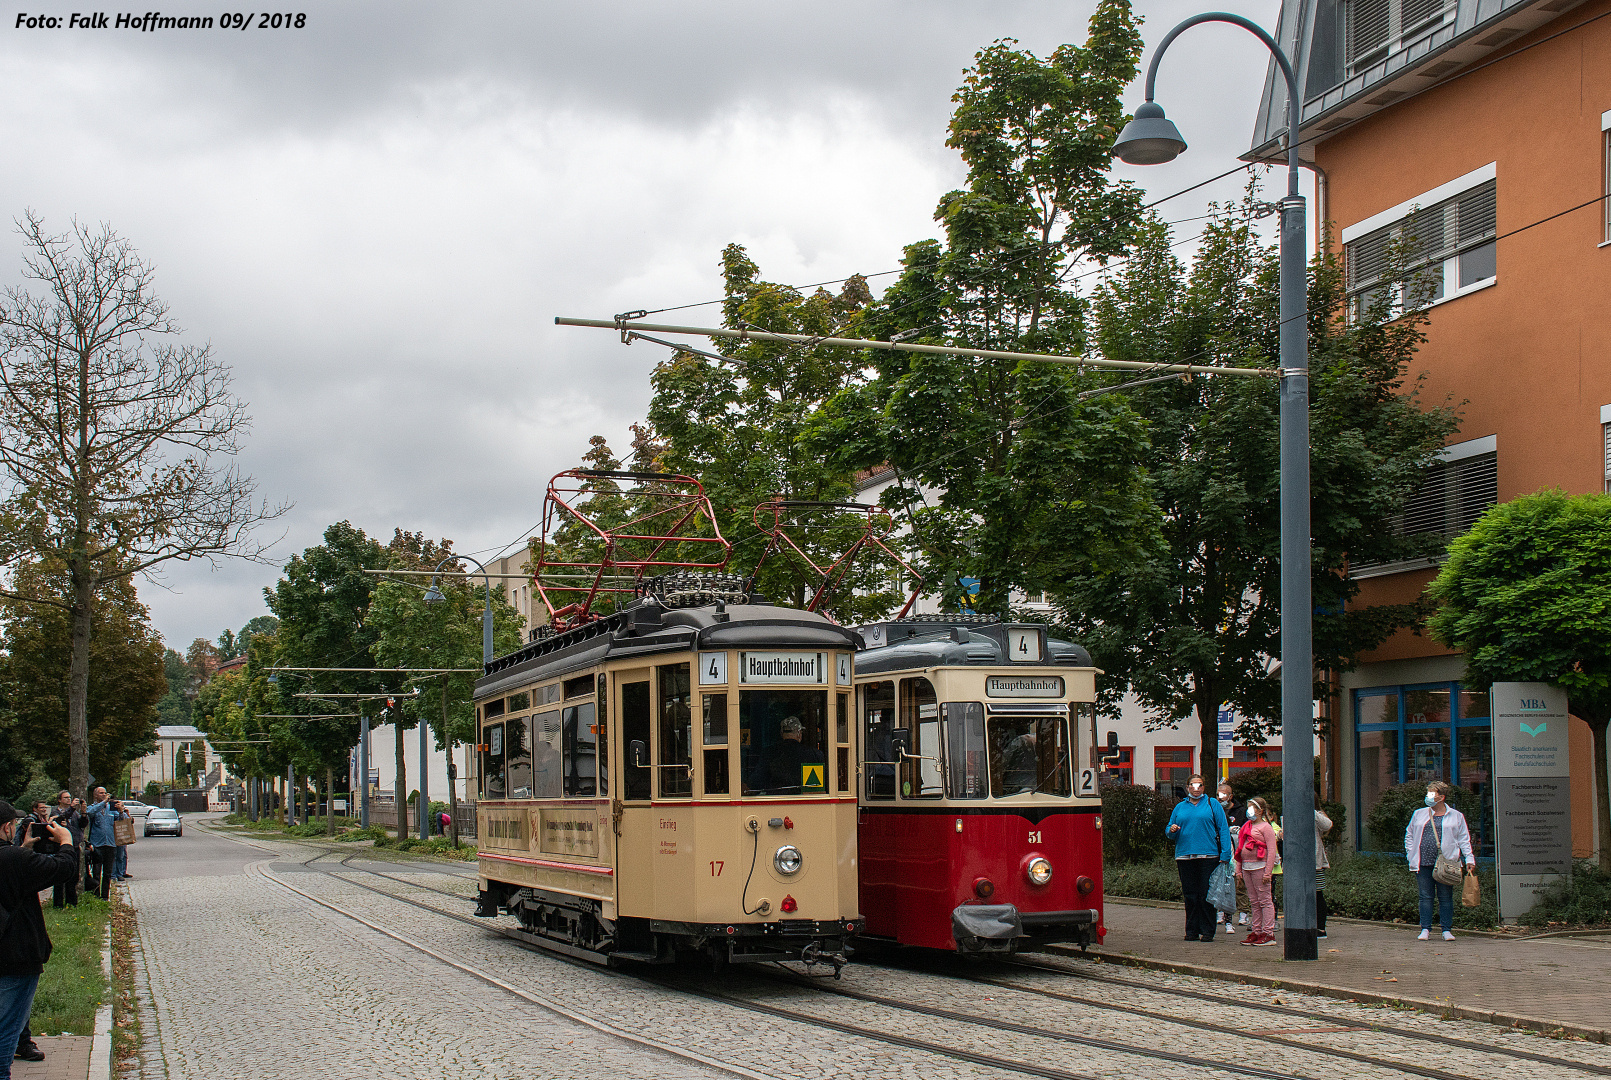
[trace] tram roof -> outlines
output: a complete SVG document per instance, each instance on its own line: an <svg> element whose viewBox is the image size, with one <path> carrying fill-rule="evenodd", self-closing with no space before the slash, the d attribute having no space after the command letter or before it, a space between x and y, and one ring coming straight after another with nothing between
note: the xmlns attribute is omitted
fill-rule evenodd
<svg viewBox="0 0 1611 1080"><path fill-rule="evenodd" d="M880 673L938 666L1093 667L1089 651L1077 644L1048 636L1040 662L1012 661L1008 657L1007 632L1010 628L1032 624L1010 624L977 615L939 615L887 621L859 627L868 645L855 657L856 674Z"/></svg>
<svg viewBox="0 0 1611 1080"><path fill-rule="evenodd" d="M653 598L645 598L621 611L567 632L540 639L488 663L474 690L477 699L621 658L703 649L754 648L801 649L859 649L864 643L858 631L837 625L821 615L759 601L740 604L665 607Z"/></svg>

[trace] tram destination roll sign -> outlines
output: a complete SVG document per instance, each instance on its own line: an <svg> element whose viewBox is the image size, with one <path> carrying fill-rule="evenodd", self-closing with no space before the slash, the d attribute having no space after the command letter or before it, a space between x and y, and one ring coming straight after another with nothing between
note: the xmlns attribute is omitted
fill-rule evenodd
<svg viewBox="0 0 1611 1080"><path fill-rule="evenodd" d="M813 652L744 652L739 654L741 666L741 682L748 684L822 684L826 682L825 673L824 654Z"/></svg>
<svg viewBox="0 0 1611 1080"><path fill-rule="evenodd" d="M1572 857L1569 733L1566 693L1558 687L1542 683L1494 683L1491 694L1494 771L1492 786L1495 812L1499 910L1502 920L1513 921L1532 908L1541 890L1570 873Z"/></svg>

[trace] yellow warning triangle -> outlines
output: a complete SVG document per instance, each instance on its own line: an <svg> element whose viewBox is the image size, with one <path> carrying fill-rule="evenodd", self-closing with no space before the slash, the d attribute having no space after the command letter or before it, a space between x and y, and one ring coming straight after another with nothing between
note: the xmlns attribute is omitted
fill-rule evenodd
<svg viewBox="0 0 1611 1080"><path fill-rule="evenodd" d="M802 764L802 787L809 788L822 788L826 785L823 776L824 765L819 764Z"/></svg>

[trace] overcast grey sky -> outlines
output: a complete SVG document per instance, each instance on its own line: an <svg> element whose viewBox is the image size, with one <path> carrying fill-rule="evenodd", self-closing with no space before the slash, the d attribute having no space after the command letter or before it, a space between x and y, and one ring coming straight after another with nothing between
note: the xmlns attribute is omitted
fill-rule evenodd
<svg viewBox="0 0 1611 1080"><path fill-rule="evenodd" d="M717 254L729 242L745 243L768 279L804 283L895 268L903 245L933 235L936 197L961 183L961 161L943 145L951 95L976 49L1007 36L1044 55L1063 41L1082 41L1093 3L1032 0L787 0L449 4L351 1L307 6L304 29L166 31L17 29L16 12L69 14L73 5L15 4L0 27L0 207L11 218L31 207L59 230L73 218L109 222L158 267L157 288L178 322L231 366L255 424L240 463L270 500L297 504L274 531L279 559L317 543L326 524L345 518L383 539L397 526L452 538L461 552L497 552L537 524L546 478L576 461L596 432L620 449L648 403L648 373L664 351L641 342L626 349L611 333L553 327L555 314L598 317L718 298ZM1117 170L1161 196L1227 169L1248 146L1266 68L1264 49L1242 30L1198 27L1170 50L1157 93L1193 147L1168 167ZM277 567L182 565L142 590L158 629L175 649L259 615ZM1149 47L1201 3L1137 1ZM1235 197L1235 178L1165 204L1170 220L1201 215L1207 199ZM0 282L18 280L19 238L0 232ZM1273 28L1278 0L1245 0L1228 6ZM164 14L217 15L218 3L167 9ZM709 306L679 314L691 324L718 318Z"/></svg>

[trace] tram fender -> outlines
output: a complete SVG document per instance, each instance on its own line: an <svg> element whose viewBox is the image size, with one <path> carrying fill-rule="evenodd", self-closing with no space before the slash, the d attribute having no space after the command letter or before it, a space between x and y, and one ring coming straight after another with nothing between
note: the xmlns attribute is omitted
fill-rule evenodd
<svg viewBox="0 0 1611 1080"><path fill-rule="evenodd" d="M995 951L1011 949L1015 941L1024 935L1022 915L1014 904L981 905L977 904L962 904L952 911L953 934L960 952Z"/></svg>

